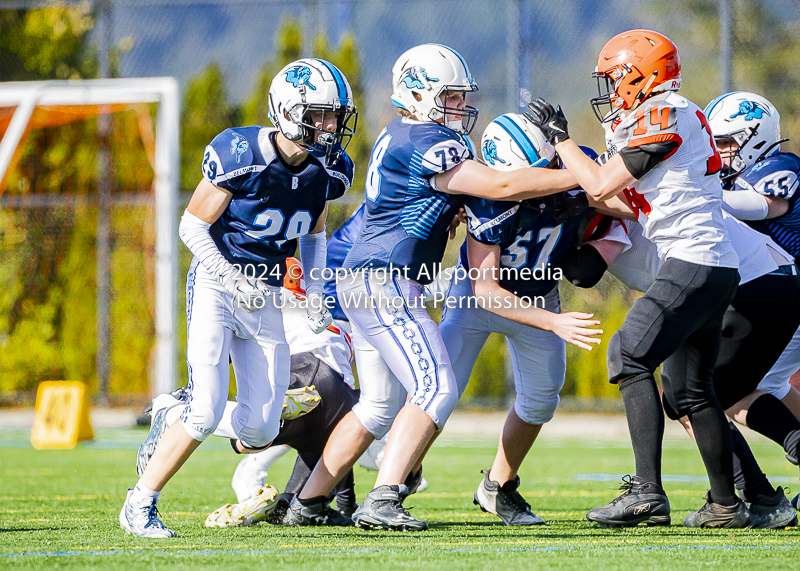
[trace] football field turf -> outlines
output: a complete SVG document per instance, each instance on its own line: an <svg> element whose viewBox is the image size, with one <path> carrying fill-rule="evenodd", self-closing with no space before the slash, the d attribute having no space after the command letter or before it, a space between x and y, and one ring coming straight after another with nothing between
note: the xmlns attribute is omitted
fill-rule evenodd
<svg viewBox="0 0 800 571"><path fill-rule="evenodd" d="M574 569L790 569L799 567L800 533L797 528L775 531L726 531L685 529L679 525L688 512L701 506L707 485L698 453L689 440L667 440L664 461L665 484L672 506L673 525L669 528L599 529L584 519L586 510L615 498L619 475L629 472L633 464L629 444L624 441L588 441L548 438L546 427L522 469L522 493L549 525L530 528L503 527L495 517L481 512L472 503L472 495L480 480L480 469L490 465L494 454L494 440L442 436L423 467L431 488L405 501L415 515L428 521L432 529L419 533L365 532L353 529L257 527L233 529L205 529L202 523L209 512L234 498L229 483L237 459L225 441L212 439L199 449L163 493L159 506L165 522L181 536L170 540L143 540L124 535L116 522L126 488L136 482L134 467L136 449L146 433L140 430L98 431L97 440L70 451L35 451L29 447L27 431L0 431L0 568L227 569L506 569L545 568ZM797 482L797 472L784 459L779 447L763 442L753 446L762 466L781 485ZM272 468L268 480L282 490L295 458L289 453ZM355 468L359 499L369 490L376 474Z"/></svg>

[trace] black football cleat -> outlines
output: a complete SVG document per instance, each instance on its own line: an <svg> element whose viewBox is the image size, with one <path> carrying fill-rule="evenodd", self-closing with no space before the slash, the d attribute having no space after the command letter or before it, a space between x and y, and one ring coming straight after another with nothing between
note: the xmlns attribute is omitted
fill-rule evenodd
<svg viewBox="0 0 800 571"><path fill-rule="evenodd" d="M282 522L284 526L336 526L340 527L353 526L353 520L330 507L330 500L326 497L321 497L313 499L313 501L306 501L304 506L296 496L295 496L289 505Z"/></svg>
<svg viewBox="0 0 800 571"><path fill-rule="evenodd" d="M625 476L619 489L625 492L605 506L594 508L587 513L587 520L609 527L633 527L643 523L652 526L668 526L671 522L669 501L662 487L654 483L645 481L637 476Z"/></svg>
<svg viewBox="0 0 800 571"><path fill-rule="evenodd" d="M754 501L747 504L750 511L752 527L755 529L782 529L786 527L792 527L797 525L797 516L792 505L781 487L778 487L774 495L757 495Z"/></svg>
<svg viewBox="0 0 800 571"><path fill-rule="evenodd" d="M737 503L731 506L724 506L711 501L710 492L705 495L706 504L696 511L691 513L684 519L684 527L710 528L749 529L753 527L753 523L749 510L743 501L737 499Z"/></svg>
<svg viewBox="0 0 800 571"><path fill-rule="evenodd" d="M403 498L408 496L408 491L405 485L398 486L380 486L369 493L354 514L353 519L357 526L363 529L380 529L396 531L422 531L428 528L428 524L411 516L402 504Z"/></svg>

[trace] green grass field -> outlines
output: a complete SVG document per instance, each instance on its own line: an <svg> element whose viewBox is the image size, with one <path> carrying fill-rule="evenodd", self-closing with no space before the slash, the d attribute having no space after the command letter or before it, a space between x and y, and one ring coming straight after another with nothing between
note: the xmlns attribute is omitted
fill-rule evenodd
<svg viewBox="0 0 800 571"><path fill-rule="evenodd" d="M492 439L472 440L443 436L424 464L430 488L405 502L432 525L430 531L412 534L319 528L279 528L261 524L253 528L212 530L202 526L208 512L235 498L228 484L237 460L225 442L211 440L203 445L166 489L159 504L164 520L181 536L171 540L143 540L124 535L116 521L126 488L135 482L134 459L143 430L98 431L98 440L69 451L35 451L28 446L26 431L0 431L0 568L226 569L287 568L340 569L512 569L535 568L582 569L671 569L686 568L787 569L798 568L799 529L772 531L726 531L685 529L679 525L690 509L701 506L706 485L699 456L690 441L667 441L664 461L665 485L673 507L673 524L670 528L598 529L585 520L585 511L615 497L618 483L610 479L630 471L633 461L628 443L548 439L545 432L523 467L521 491L549 525L532 528L508 528L472 505L472 495L481 477L479 470L491 464L495 447ZM797 471L786 462L777 446L761 443L753 447L764 468L781 486L797 480ZM293 455L286 455L271 471L269 481L281 489L294 461ZM360 498L370 489L375 475L357 467L356 476Z"/></svg>

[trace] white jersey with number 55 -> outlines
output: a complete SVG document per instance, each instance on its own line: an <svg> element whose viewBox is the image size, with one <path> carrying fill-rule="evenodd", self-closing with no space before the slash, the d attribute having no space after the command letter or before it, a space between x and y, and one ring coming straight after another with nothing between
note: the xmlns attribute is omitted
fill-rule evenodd
<svg viewBox="0 0 800 571"><path fill-rule="evenodd" d="M638 181L634 186L623 191L644 230L644 236L655 243L661 260L675 258L699 265L738 268L738 258L726 232L721 209L722 191L718 173L721 167L721 160L703 112L698 106L672 91L648 99L634 112L607 128L606 139L609 155L620 152L627 168Z"/></svg>

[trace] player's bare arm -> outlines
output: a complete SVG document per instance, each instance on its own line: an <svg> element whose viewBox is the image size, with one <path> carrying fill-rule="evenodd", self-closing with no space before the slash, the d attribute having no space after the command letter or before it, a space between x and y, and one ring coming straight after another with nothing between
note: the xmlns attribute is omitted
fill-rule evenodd
<svg viewBox="0 0 800 571"><path fill-rule="evenodd" d="M575 188L578 184L573 174L566 170L557 170L542 168L532 168L507 172L499 172L475 161L471 160L435 176L435 182L438 189L449 194L464 194L494 200L517 200L544 196Z"/></svg>
<svg viewBox="0 0 800 571"><path fill-rule="evenodd" d="M228 206L232 198L232 193L215 185L204 178L197 186L191 198L186 210L193 215L207 223L212 224L217 221Z"/></svg>
<svg viewBox="0 0 800 571"><path fill-rule="evenodd" d="M629 171L621 156L616 155L601 166L587 156L569 137L567 120L560 108L555 109L548 103L540 98L531 103L526 117L541 129L547 138L555 147L564 164L588 195L599 202L613 197L625 188L634 184L637 180Z"/></svg>
<svg viewBox="0 0 800 571"><path fill-rule="evenodd" d="M611 196L613 197L600 201L596 200L592 197L588 197L589 206L593 208L597 211L615 217L635 221L636 217L633 211L630 207L628 203L619 196Z"/></svg>
<svg viewBox="0 0 800 571"><path fill-rule="evenodd" d="M587 350L592 351L591 345L600 343L598 336L604 334L602 329L587 329L600 324L591 314L573 312L558 314L534 306L523 307L520 298L500 286L499 282L501 249L499 245L481 243L468 235L467 244L470 268L478 268L478 278L472 281L475 296L486 310L508 319L534 328L552 332L567 342ZM488 302L490 298L499 298L498 302Z"/></svg>

